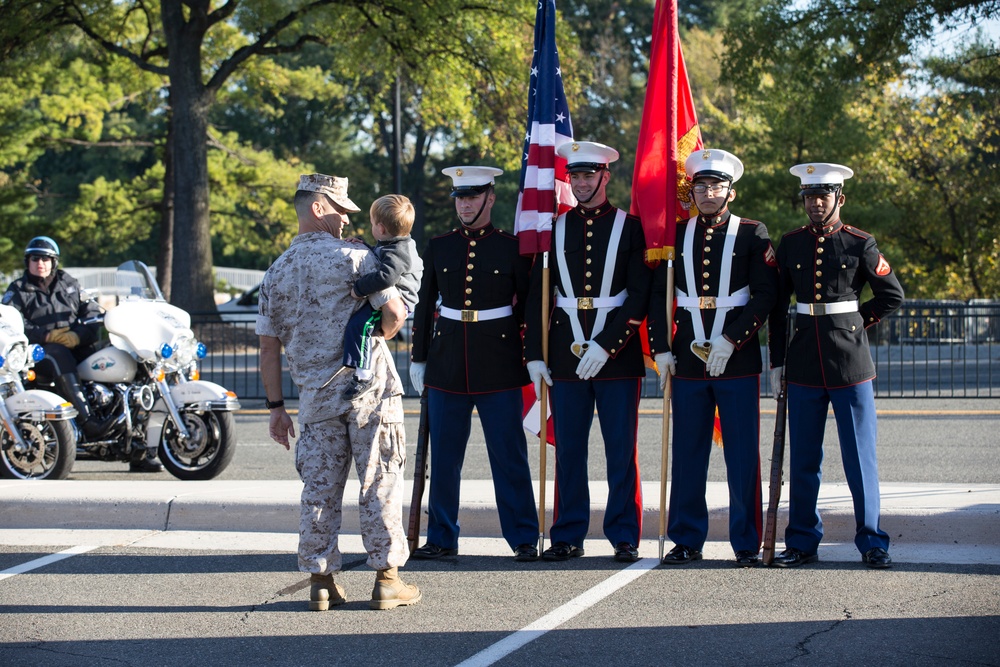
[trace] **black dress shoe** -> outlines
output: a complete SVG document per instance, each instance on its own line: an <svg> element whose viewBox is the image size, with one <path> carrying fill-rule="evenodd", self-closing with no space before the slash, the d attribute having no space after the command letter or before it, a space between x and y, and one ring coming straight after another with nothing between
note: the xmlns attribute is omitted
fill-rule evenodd
<svg viewBox="0 0 1000 667"><path fill-rule="evenodd" d="M639 557L637 548L628 542L621 542L616 545L615 549L614 560L620 562L632 563L638 561Z"/></svg>
<svg viewBox="0 0 1000 667"><path fill-rule="evenodd" d="M564 561L573 558L584 556L584 549L581 547L577 547L564 542L558 542L543 551L542 558L547 561Z"/></svg>
<svg viewBox="0 0 1000 667"><path fill-rule="evenodd" d="M862 556L862 562L866 564L869 568L878 569L886 569L892 567L892 560L887 551L884 549L876 547L869 550Z"/></svg>
<svg viewBox="0 0 1000 667"><path fill-rule="evenodd" d="M739 567L753 567L759 564L760 560L757 552L746 550L742 550L735 553L736 561L736 565Z"/></svg>
<svg viewBox="0 0 1000 667"><path fill-rule="evenodd" d="M772 562L772 566L776 567L789 568L796 567L818 561L818 554L808 554L800 550L793 548L788 548L776 556Z"/></svg>
<svg viewBox="0 0 1000 667"><path fill-rule="evenodd" d="M164 469L161 463L157 459L144 457L139 460L131 462L129 468L129 472L136 473L156 473L163 472Z"/></svg>
<svg viewBox="0 0 1000 667"><path fill-rule="evenodd" d="M662 559L660 563L670 565L684 564L703 559L702 551L682 545L678 545L671 549Z"/></svg>
<svg viewBox="0 0 1000 667"><path fill-rule="evenodd" d="M447 556L458 556L458 548L449 549L441 547L435 544L429 542L411 553L411 558L428 560L435 559Z"/></svg>
<svg viewBox="0 0 1000 667"><path fill-rule="evenodd" d="M524 544L518 545L514 551L514 560L518 562L528 562L537 561L539 558L537 549L533 544Z"/></svg>

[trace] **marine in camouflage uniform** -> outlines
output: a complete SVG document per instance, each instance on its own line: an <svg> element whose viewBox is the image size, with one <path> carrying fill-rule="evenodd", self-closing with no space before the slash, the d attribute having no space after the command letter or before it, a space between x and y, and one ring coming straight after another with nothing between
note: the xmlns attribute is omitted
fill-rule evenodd
<svg viewBox="0 0 1000 667"><path fill-rule="evenodd" d="M360 526L369 566L379 571L371 606L381 609L418 602L420 591L399 581L395 568L406 563L408 552L402 520L405 443L401 397L403 389L382 337L373 344L372 366L376 379L375 389L350 402L342 396L352 380L351 373L341 373L342 343L347 324L358 303L351 295L351 284L362 274L377 269L375 258L367 248L338 238L348 218L340 210L357 211L357 207L346 197L346 180L312 174L302 178L296 198L300 234L268 270L261 285L256 331L261 337L261 371L268 394L277 396L280 385L280 357L274 340L284 348L289 372L299 391L299 421L301 433L296 446L296 467L304 484L301 499L298 559L299 570L312 573L311 609L322 610L344 601L342 589L332 583L332 574L340 570L342 561L338 543L342 522L342 501L352 459L361 485L359 500ZM271 437L286 446L295 429L283 409L283 400L269 401ZM368 296L373 308L382 308L394 299L403 312L398 290L394 288ZM409 593L387 600L378 593L383 584ZM314 196L300 197L303 191L325 193L341 210Z"/></svg>
<svg viewBox="0 0 1000 667"><path fill-rule="evenodd" d="M350 296L350 280L374 268L374 259L367 248L318 232L299 235L266 273L260 292L257 334L278 337L284 346L290 374L299 390L299 419L301 435L296 445L296 467L304 483L300 524L299 569L320 574L340 570L341 560L337 539L341 524L343 493L352 459L361 482L360 519L369 565L377 570L402 565L408 557L402 518L404 448L402 386L382 338L377 338L374 365L378 389L350 402L340 397L352 381L350 373L341 373L324 386L341 363L343 333L357 302ZM392 289L369 297L375 307L381 307L392 295Z"/></svg>

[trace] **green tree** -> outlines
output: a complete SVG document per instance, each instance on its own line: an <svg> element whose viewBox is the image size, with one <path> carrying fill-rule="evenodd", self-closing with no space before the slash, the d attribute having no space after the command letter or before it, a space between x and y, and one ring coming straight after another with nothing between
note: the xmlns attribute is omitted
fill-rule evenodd
<svg viewBox="0 0 1000 667"><path fill-rule="evenodd" d="M169 82L170 142L166 147L166 186L163 197L173 200L173 294L175 303L191 310L204 310L212 305L211 188L208 153L211 109L253 60L295 52L308 43L336 44L339 55L330 62L337 71L348 71L371 62L376 54L408 70L414 80L467 74L483 61L482 50L494 34L484 27L484 17L510 17L508 5L498 0L486 0L473 6L459 0L419 4L401 0L316 0L312 2L281 0L251 3L234 0L220 4L202 0L162 0L157 7L146 3L103 0L81 2L49 1L32 3L13 3L11 12L22 25L31 17L52 27L72 26L105 51ZM503 79L492 79L487 75L464 79L505 91ZM445 101L461 111L462 97L454 93ZM51 33L39 30L35 36L40 39Z"/></svg>
<svg viewBox="0 0 1000 667"><path fill-rule="evenodd" d="M729 126L749 168L740 192L742 201L767 222L773 238L802 221L794 180L787 175L788 165L810 160L839 162L853 166L858 176L846 186L845 219L876 234L911 296L996 296L991 280L996 264L996 228L976 206L995 201L997 189L996 152L996 117L988 100L996 100L997 51L992 43L953 57L920 59L935 31L964 30L967 38L975 22L998 15L998 2L920 2L905 0L871 3L860 0L802 3L770 0L754 10L737 15L728 32L729 49L723 62L723 81L733 86L740 111Z"/></svg>

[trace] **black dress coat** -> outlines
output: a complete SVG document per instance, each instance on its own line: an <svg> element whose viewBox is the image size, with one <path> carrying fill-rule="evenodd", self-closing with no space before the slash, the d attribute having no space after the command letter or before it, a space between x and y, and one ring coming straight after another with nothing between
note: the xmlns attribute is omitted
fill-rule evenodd
<svg viewBox="0 0 1000 667"><path fill-rule="evenodd" d="M519 388L530 383L524 364L522 334L531 260L519 254L517 237L488 225L480 230L458 229L430 240L423 255L424 270L414 317L411 360L415 362L426 362L425 385L445 392L476 394ZM463 322L436 316L438 298L442 306L458 310L486 310L512 305L513 315L488 321Z"/></svg>
<svg viewBox="0 0 1000 667"><path fill-rule="evenodd" d="M760 373L762 369L761 352L757 332L766 321L777 299L778 273L775 255L765 225L760 222L741 218L733 251L734 255L730 278L729 294L749 285L751 300L744 306L733 308L726 313L722 332L736 348L720 378L743 377ZM677 257L674 272L675 287L689 296L718 296L721 273L720 261L730 214L716 218L678 223L676 238ZM648 322L652 355L671 350L674 354L678 377L692 379L711 379L707 372L706 363L692 352L690 346L695 337L691 311L677 306L674 313L676 328L672 346L667 346L666 287L667 264L662 261L656 270ZM695 224L693 244L694 274L698 283L689 290L684 265L684 238L690 224ZM699 310L702 319L706 338L710 338L717 311L709 309Z"/></svg>
<svg viewBox="0 0 1000 667"><path fill-rule="evenodd" d="M899 307L905 295L889 263L879 251L875 239L871 234L839 221L824 228L809 224L787 233L782 237L777 253L780 275L778 300L769 320L770 336L769 345L773 368L786 364L787 382L814 387L837 388L855 385L876 377L866 330ZM871 287L873 297L860 305L860 312L824 315L796 315L794 333L786 354L785 336L788 305L793 294L799 304L826 304L859 299L865 283Z"/></svg>
<svg viewBox="0 0 1000 667"><path fill-rule="evenodd" d="M611 355L594 380L644 377L645 371L641 341L636 335L647 313L650 292L652 285L652 271L644 262L645 239L639 218L627 216L619 246L613 251L618 253L608 296L613 296L626 289L627 293L623 306L609 310L602 333L592 337L597 310L566 311L555 306L554 293L565 294L555 256L550 257L550 287L549 350L548 365L554 380L580 380L575 371L581 360L571 352L575 336L568 317L579 314L583 333L587 340L593 340ZM564 223L557 220L555 224L566 224L565 257L574 297L599 296L613 225L618 210L606 202L593 210L578 206L565 214ZM528 301L525 347L528 361L543 359L541 340L542 262L536 259L531 276L532 285Z"/></svg>

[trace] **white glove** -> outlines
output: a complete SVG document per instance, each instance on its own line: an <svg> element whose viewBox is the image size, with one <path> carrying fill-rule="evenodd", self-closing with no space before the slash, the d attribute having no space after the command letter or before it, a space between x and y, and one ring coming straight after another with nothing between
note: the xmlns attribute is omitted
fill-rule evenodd
<svg viewBox="0 0 1000 667"><path fill-rule="evenodd" d="M596 376L604 366L610 355L600 346L593 341L589 341L587 349L580 361L576 370L576 374L583 380L588 380Z"/></svg>
<svg viewBox="0 0 1000 667"><path fill-rule="evenodd" d="M781 366L770 369L771 390L776 398L780 391L781 378L783 370L783 366Z"/></svg>
<svg viewBox="0 0 1000 667"><path fill-rule="evenodd" d="M735 350L734 344L721 335L712 340L711 345L711 351L706 363L708 372L710 376L717 377L723 374L730 358Z"/></svg>
<svg viewBox="0 0 1000 667"><path fill-rule="evenodd" d="M541 396L541 383L543 379L548 386L552 387L552 381L549 370L546 366L545 362L537 360L527 362L526 367L535 390L536 399Z"/></svg>
<svg viewBox="0 0 1000 667"><path fill-rule="evenodd" d="M424 379L426 366L426 362L411 362L409 372L411 383L418 394L422 394L424 389Z"/></svg>
<svg viewBox="0 0 1000 667"><path fill-rule="evenodd" d="M671 352L657 354L654 358L659 374L659 380L660 388L664 390L668 374L672 376L676 375L676 364L674 356Z"/></svg>

